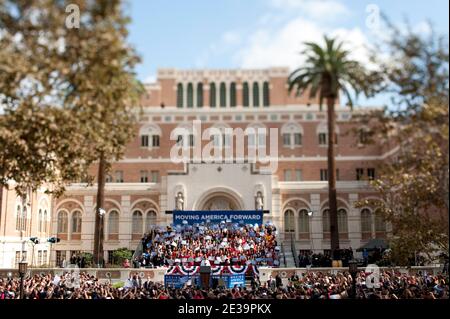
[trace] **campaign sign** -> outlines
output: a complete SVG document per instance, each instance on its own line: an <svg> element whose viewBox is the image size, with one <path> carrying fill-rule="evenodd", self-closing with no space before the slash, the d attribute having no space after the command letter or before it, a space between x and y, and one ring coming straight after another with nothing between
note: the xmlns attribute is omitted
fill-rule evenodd
<svg viewBox="0 0 450 319"><path fill-rule="evenodd" d="M173 275L165 275L164 278L164 283L166 287L172 287L178 289L183 288L186 283L190 280L192 281L190 282L195 282L195 276L191 276Z"/></svg>
<svg viewBox="0 0 450 319"><path fill-rule="evenodd" d="M263 211L259 210L243 211L178 211L174 210L173 213L173 225L181 225L185 220L188 225L207 223L207 222L216 224L222 222L222 221L227 222L228 220L232 223L256 224L260 225L263 224Z"/></svg>
<svg viewBox="0 0 450 319"><path fill-rule="evenodd" d="M238 275L234 275L230 276L229 284L228 288L234 288L234 286L243 287L245 286L245 274L242 274Z"/></svg>

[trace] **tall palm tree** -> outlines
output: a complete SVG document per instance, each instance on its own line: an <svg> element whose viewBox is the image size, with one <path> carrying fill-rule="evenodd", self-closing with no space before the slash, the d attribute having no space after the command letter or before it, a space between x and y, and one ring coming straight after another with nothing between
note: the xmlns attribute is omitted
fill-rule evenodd
<svg viewBox="0 0 450 319"><path fill-rule="evenodd" d="M339 259L338 255L335 253L339 251L339 238L337 208L336 179L336 173L334 149L335 141L335 105L339 97L340 90L344 93L348 100L349 107L353 106L352 94L349 92L354 91L356 96L362 92L368 97L370 87L369 74L365 68L359 63L349 58L349 51L343 49L343 43L331 38L324 37L325 42L323 47L318 44L309 42L304 43L306 47L302 54L306 55L305 65L297 69L291 73L288 80L289 84L289 92L296 90L297 96L309 91L310 98L314 98L319 97L320 110L322 110L323 99L326 100L328 119L328 172L330 224L331 246L332 255L334 259Z"/></svg>

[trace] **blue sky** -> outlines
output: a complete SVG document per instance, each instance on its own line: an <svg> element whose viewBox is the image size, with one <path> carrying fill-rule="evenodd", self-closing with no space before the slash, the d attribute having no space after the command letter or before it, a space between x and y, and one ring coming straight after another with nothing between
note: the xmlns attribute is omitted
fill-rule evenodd
<svg viewBox="0 0 450 319"><path fill-rule="evenodd" d="M130 29L130 42L135 46L144 61L137 69L139 78L145 82L153 80L158 68L255 68L275 66L286 66L293 68L302 63L302 57L297 53L301 50L303 41L316 40L325 33L338 36L348 42L357 58L364 61L365 57L364 45L372 42L375 37L383 34L383 30L374 28L375 10L379 9L388 15L393 22L402 23L406 17L412 26L420 32L428 32L424 22L430 20L433 24L436 31L449 35L449 0L443 0L205 0L129 0L127 11L133 20ZM369 104L378 101L364 101Z"/></svg>

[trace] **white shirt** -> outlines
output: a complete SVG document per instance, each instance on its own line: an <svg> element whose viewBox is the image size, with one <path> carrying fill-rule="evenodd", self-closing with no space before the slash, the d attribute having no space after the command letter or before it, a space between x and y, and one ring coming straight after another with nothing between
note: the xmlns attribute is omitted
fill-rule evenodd
<svg viewBox="0 0 450 319"><path fill-rule="evenodd" d="M201 266L211 266L211 265L208 259L204 259L201 263Z"/></svg>

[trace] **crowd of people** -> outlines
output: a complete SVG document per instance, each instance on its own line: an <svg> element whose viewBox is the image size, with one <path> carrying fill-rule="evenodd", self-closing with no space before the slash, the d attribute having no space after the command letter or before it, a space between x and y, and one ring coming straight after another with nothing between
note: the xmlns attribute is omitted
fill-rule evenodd
<svg viewBox="0 0 450 319"><path fill-rule="evenodd" d="M300 251L298 258L298 265L300 268L313 267L332 267L332 260L330 252L320 253L314 253L311 251ZM348 249L341 249L339 253L339 258L342 262L342 267L348 267L348 262L353 259L353 251L351 247Z"/></svg>
<svg viewBox="0 0 450 319"><path fill-rule="evenodd" d="M152 282L150 278L142 279L136 274L132 274L125 285L120 287L108 281L100 281L92 275L85 273L80 273L78 278L74 278L73 274L67 273L60 276L48 274L43 274L25 278L24 285L24 299L31 299L347 299L351 297L352 277L348 272L340 272L336 274L325 272L308 271L299 275L294 275L285 282L278 276L262 283L255 276L248 287L235 287L231 289L223 287L212 287L208 289L204 289L187 284L181 289L166 287L159 283ZM448 276L419 273L412 275L386 271L381 272L378 286L370 285L366 282L366 275L363 271L356 275L356 299L449 299L449 293ZM20 279L12 278L0 278L0 299L20 299Z"/></svg>
<svg viewBox="0 0 450 319"><path fill-rule="evenodd" d="M248 225L232 223L224 221L218 224L212 224L178 225L174 227L158 228L153 230L142 239L142 253L134 257L133 263L135 268L146 267L171 266L182 263L189 266L205 264L210 265L240 265L252 263L261 266L269 266L276 267L280 265L279 257L280 249L277 244L276 229L273 224L257 225Z"/></svg>

